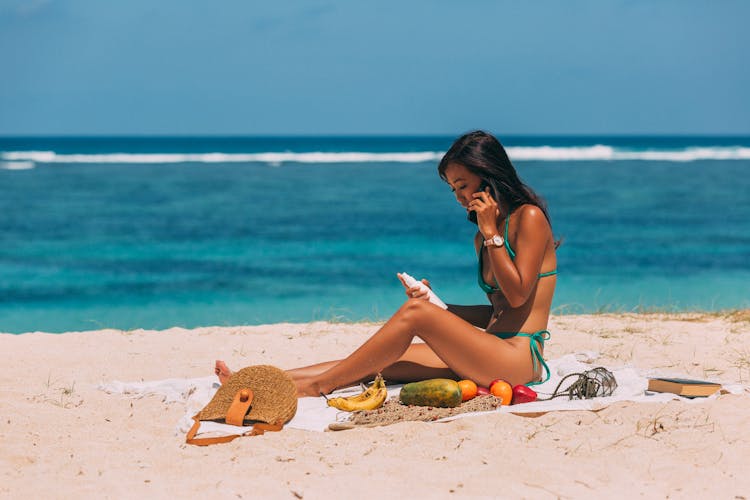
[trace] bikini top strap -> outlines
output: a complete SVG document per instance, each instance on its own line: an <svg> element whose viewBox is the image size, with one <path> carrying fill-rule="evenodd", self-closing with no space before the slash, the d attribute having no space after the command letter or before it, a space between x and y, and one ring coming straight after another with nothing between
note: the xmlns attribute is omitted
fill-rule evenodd
<svg viewBox="0 0 750 500"><path fill-rule="evenodd" d="M504 234L505 246L512 260L513 259L514 259L516 254L515 253L512 248L510 244L508 236L509 224L510 215L509 213L506 217L505 223Z"/></svg>

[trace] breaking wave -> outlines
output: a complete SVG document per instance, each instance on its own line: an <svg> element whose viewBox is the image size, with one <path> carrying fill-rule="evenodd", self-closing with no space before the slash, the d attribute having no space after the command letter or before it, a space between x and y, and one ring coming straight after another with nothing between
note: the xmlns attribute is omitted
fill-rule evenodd
<svg viewBox="0 0 750 500"><path fill-rule="evenodd" d="M114 153L92 154L63 154L52 151L13 151L0 153L0 167L6 169L31 169L36 164L164 164L197 163L215 164L222 163L259 163L279 166L284 163L321 164L342 163L422 163L439 161L444 153L440 151L398 152L313 152L209 153ZM682 149L645 149L641 150L621 149L605 145L570 147L539 146L535 147L507 147L510 158L517 161L656 161L685 162L704 160L750 160L750 147L689 147Z"/></svg>

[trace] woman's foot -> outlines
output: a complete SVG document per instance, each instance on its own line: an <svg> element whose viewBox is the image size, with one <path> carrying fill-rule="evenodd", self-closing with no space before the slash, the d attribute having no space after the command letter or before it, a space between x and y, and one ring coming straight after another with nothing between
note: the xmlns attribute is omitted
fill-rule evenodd
<svg viewBox="0 0 750 500"><path fill-rule="evenodd" d="M233 373L228 367L224 361L220 360L216 360L214 372L217 376L222 386L226 381Z"/></svg>
<svg viewBox="0 0 750 500"><path fill-rule="evenodd" d="M294 380L297 391L297 397L317 397L326 392L331 392L329 391L323 391L319 383L315 382L309 378L303 378Z"/></svg>
<svg viewBox="0 0 750 500"><path fill-rule="evenodd" d="M324 392L319 383L315 382L312 378L302 378L294 380L297 390L298 397L314 396L315 397L319 396ZM233 373L223 360L216 360L214 371L222 385L230 378ZM331 391L325 391L326 394Z"/></svg>

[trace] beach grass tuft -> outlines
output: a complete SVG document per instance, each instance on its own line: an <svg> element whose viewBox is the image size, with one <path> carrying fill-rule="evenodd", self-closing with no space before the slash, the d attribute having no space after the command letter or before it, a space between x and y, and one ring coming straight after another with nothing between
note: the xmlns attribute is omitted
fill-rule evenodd
<svg viewBox="0 0 750 500"><path fill-rule="evenodd" d="M72 381L69 386L59 387L56 390L60 392L56 397L52 398L46 397L44 401L53 405L64 409L68 409L80 406L84 402L80 397L76 397L76 392L75 388L76 382Z"/></svg>
<svg viewBox="0 0 750 500"><path fill-rule="evenodd" d="M735 350L736 357L732 365L738 369L738 381L743 384L746 380L750 379L750 352L746 349L741 350ZM743 377L746 372L747 376Z"/></svg>
<svg viewBox="0 0 750 500"><path fill-rule="evenodd" d="M575 315L579 314L586 315L617 315L632 314L640 316L646 316L657 315L665 319L694 322L706 322L721 319L740 324L750 323L750 309L745 308L731 309L707 310L699 308L689 309L677 304L667 305L647 305L641 304L635 307L630 308L614 303L598 305L593 309L589 309L579 304L563 304L555 306L551 311L551 315Z"/></svg>
<svg viewBox="0 0 750 500"><path fill-rule="evenodd" d="M734 323L750 323L750 309L739 309L737 310L730 310L726 312L724 318Z"/></svg>

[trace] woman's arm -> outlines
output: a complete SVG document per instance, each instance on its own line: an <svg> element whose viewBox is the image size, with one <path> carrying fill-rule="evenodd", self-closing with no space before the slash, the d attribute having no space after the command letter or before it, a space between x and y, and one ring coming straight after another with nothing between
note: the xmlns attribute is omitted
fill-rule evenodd
<svg viewBox="0 0 750 500"><path fill-rule="evenodd" d="M448 311L452 313L471 324L482 329L486 329L489 323L492 313L492 307L489 305L462 305L448 304Z"/></svg>
<svg viewBox="0 0 750 500"><path fill-rule="evenodd" d="M537 281L547 247L551 237L551 229L543 211L534 205L525 205L516 210L515 223L515 237L513 244L516 254L515 261L511 259L506 248L493 246L487 247L490 267L503 294L511 307L518 308L528 300ZM500 234L497 221L499 209L495 200L486 193L478 193L468 207L477 211L478 226L482 239L486 240Z"/></svg>
<svg viewBox="0 0 750 500"><path fill-rule="evenodd" d="M537 206L527 205L519 208L516 223L515 239L513 245L516 255L515 260L511 260L506 247L488 247L488 253L492 271L500 287L510 306L514 308L519 307L528 300L537 282L548 243L551 237L551 230L544 214Z"/></svg>

